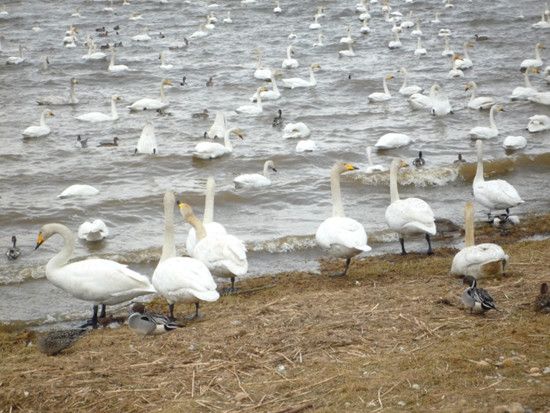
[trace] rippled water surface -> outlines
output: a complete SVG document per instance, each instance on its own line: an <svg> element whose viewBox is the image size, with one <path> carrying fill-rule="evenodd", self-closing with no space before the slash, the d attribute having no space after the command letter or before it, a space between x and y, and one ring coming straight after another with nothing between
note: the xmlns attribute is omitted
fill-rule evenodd
<svg viewBox="0 0 550 413"><path fill-rule="evenodd" d="M428 55L420 59L413 55L416 43L407 29L402 34L402 49L388 50L391 24L384 21L380 4L372 4L371 35L361 35L355 0L325 1L326 17L320 19L326 46L314 47L319 31L308 28L318 3L314 1L282 1L283 14L275 17L271 0L243 6L239 1L220 1L218 7L203 1L133 1L129 7L115 1L113 12L104 11L108 1L14 1L6 3L9 15L0 17L4 37L0 61L14 55L19 44L25 45L26 63L14 66L0 65L1 106L0 121L1 244L7 248L11 234L17 234L22 251L21 259L10 263L2 255L0 319L36 319L83 310L83 306L43 280L43 266L61 245L61 239L51 239L38 251L31 251L41 224L60 221L75 231L84 220L101 217L110 228L111 236L98 246L77 243L76 256L111 256L151 275L162 243L162 195L170 188L202 214L205 177L213 175L217 182L215 219L246 241L250 251L250 275L314 266L318 255L313 236L319 223L330 214L329 169L335 160L345 160L366 167L365 148L389 131L408 133L415 142L404 148L374 154L375 162L388 164L395 155L412 160L421 149L427 162L425 169L405 171L400 190L403 196L418 196L428 201L437 216L461 223L464 200L471 198L472 166L459 169L452 164L459 151L471 163L476 156L467 132L475 125L488 125L488 114L467 109L466 81L476 80L480 94L493 96L505 105L506 112L496 115L500 136L486 143L486 158L497 160L489 170L513 184L527 203L515 210L519 214L549 210L549 131L530 135L525 129L530 115L550 113L548 106L508 100L513 88L524 84L519 62L534 57L534 43L548 39L550 33L530 28L545 7L543 1L456 1L454 9L444 9L441 1L391 2L405 17L411 9L420 20ZM264 50L264 64L278 69L291 41L301 67L283 71L283 77L306 77L309 64L320 63L317 88L284 90L280 100L266 103L260 116L229 115L229 123L247 132L244 141L234 141L233 155L210 161L194 161L191 153L219 109L229 113L247 101L261 82L253 78L256 48ZM368 176L360 172L343 176L342 192L347 215L363 222L376 251L399 249L385 235L384 211L389 202L388 174ZM410 82L428 89L437 80L451 99L455 114L436 119L424 111L413 111L405 98L397 93L402 80L397 72L401 66L409 68ZM70 77L78 78L76 94L81 103L73 107L52 107L56 116L48 121L53 133L44 138L23 141L20 131L38 122L42 109L35 101L44 95L68 95ZM457 52L476 32L490 37L469 51L475 66L461 79L446 79L451 62L442 56L443 40L437 35L440 28L451 29L450 45ZM282 131L272 128L271 121L280 107L286 122L305 121L320 150L304 154L295 153L296 140L282 140ZM86 62L80 57L87 52L82 43L88 33L100 44L123 42L117 50L117 63L128 65L133 71L114 75L107 71L108 61ZM265 159L273 159L278 172L272 176L273 186L260 190L235 190L232 179L240 173L259 172ZM141 97L156 97L162 78L172 79L175 86L166 90L170 103L167 116L152 112L129 113L125 107ZM133 155L142 126L152 120L160 146L157 156ZM74 116L91 111L110 112L110 95L120 94L119 121L96 124L81 123ZM211 10L220 20L207 37L191 40L188 48L168 52L169 46L190 37ZM57 195L68 186L78 183L93 185L101 191L97 196L83 199L57 199ZM367 95L382 90L381 79L391 72L397 77L389 85L393 98L385 104L368 103ZM520 153L506 154L502 147L503 136L520 134L528 138L528 147ZM347 24L352 26L356 58L339 58L337 52ZM79 28L77 48L63 48L63 36L71 23ZM153 40L141 44L130 39L147 28ZM98 141L121 138L117 148L96 148ZM159 52L164 50L173 70L160 70ZM180 222L176 242L183 247L188 227ZM550 89L540 74L530 81L541 91ZM77 133L90 140L87 150L75 146ZM191 117L206 107L212 115L208 121ZM110 37L98 37L95 28L105 26ZM435 11L441 11L441 25L431 24ZM129 15L139 11L144 19L130 22ZM229 10L234 24L221 23ZM212 75L215 86L207 88L204 83ZM51 66L44 70L42 60L47 55ZM81 18L70 17L79 6ZM185 74L188 85L179 84ZM290 31L298 36L288 41ZM119 24L118 35L111 29Z"/></svg>

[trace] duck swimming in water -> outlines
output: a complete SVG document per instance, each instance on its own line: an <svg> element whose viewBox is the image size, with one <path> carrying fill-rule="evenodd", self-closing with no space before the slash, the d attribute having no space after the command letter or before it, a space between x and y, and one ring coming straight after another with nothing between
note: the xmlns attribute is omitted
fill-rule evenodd
<svg viewBox="0 0 550 413"><path fill-rule="evenodd" d="M13 260L17 259L20 255L21 254L20 250L16 245L17 240L15 235L13 235L11 239L12 243L12 246L7 249L6 254L9 260Z"/></svg>

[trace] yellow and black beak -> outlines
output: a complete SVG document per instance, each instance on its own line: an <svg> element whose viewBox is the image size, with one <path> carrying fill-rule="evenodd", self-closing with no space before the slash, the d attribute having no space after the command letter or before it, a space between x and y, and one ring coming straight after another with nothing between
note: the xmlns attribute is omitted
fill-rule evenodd
<svg viewBox="0 0 550 413"><path fill-rule="evenodd" d="M36 242L35 250L39 248L45 240L42 234L42 232L39 232L37 239L37 244Z"/></svg>
<svg viewBox="0 0 550 413"><path fill-rule="evenodd" d="M349 171L360 169L359 168L351 164L347 163L346 165L345 163L345 168L348 172Z"/></svg>

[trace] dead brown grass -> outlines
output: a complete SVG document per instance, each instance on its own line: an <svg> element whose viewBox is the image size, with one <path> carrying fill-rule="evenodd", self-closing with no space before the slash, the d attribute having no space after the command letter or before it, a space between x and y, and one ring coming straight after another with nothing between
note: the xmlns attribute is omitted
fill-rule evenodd
<svg viewBox="0 0 550 413"><path fill-rule="evenodd" d="M495 406L517 402L538 412L550 410L550 375L541 373L550 363L550 316L534 313L532 303L542 280L550 281L550 240L512 243L504 247L512 258L506 278L483 281L483 287L491 292L500 310L482 316L470 314L458 305L463 286L448 274L454 250L439 248L432 257L414 254L405 257L390 255L355 261L347 278L337 279L305 273L288 273L241 282L241 288L252 292L222 298L216 303L204 306L205 319L169 334L141 339L126 328L95 330L58 357L47 357L26 344L32 337L26 332L9 331L0 333L0 346L3 358L0 368L0 411L42 411L131 412L154 411L179 412L275 412L296 413L304 411L332 412L401 411L493 411ZM323 273L340 270L343 262L323 262ZM178 311L193 310L180 306Z"/></svg>

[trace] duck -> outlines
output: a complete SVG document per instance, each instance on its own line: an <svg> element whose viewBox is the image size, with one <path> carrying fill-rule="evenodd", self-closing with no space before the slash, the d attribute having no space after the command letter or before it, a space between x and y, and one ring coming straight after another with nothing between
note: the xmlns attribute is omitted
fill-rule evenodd
<svg viewBox="0 0 550 413"><path fill-rule="evenodd" d="M155 289L147 277L132 270L126 266L111 260L92 258L68 263L74 252L75 236L67 226L59 223L50 223L41 227L38 235L35 249L39 248L46 240L55 235L60 235L63 239L63 249L50 260L46 266L46 278L55 286L65 291L77 299L93 303L93 315L89 324L96 328L98 324L98 310L99 304L106 305L115 305L131 300L137 297L156 293Z"/></svg>
<svg viewBox="0 0 550 413"><path fill-rule="evenodd" d="M227 15L223 20L223 23L230 24L234 23L233 22L232 18L231 17L230 10L229 12L228 10Z"/></svg>
<svg viewBox="0 0 550 413"><path fill-rule="evenodd" d="M474 206L471 200L466 203L464 212L465 216L464 226L465 234L465 246L454 256L451 267L450 275L463 276L471 276L477 279L484 277L495 275L502 275L509 258L509 257L499 245L491 243L486 243L475 245L474 232Z"/></svg>
<svg viewBox="0 0 550 413"><path fill-rule="evenodd" d="M547 283L541 283L539 296L536 299L534 304L535 310L541 312L546 313L550 313L550 295L548 285Z"/></svg>
<svg viewBox="0 0 550 413"><path fill-rule="evenodd" d="M391 49L396 49L401 48L402 44L400 40L398 32L394 32L394 39L389 42L388 44L388 48Z"/></svg>
<svg viewBox="0 0 550 413"><path fill-rule="evenodd" d="M366 151L368 166L365 170L366 174L371 174L377 172L384 172L388 170L389 169L385 166L380 164L374 164L372 160L372 148L371 146L367 146Z"/></svg>
<svg viewBox="0 0 550 413"><path fill-rule="evenodd" d="M341 38L339 42L339 43L344 44L353 44L354 42L353 38L351 36L351 28L348 24L347 29L347 36Z"/></svg>
<svg viewBox="0 0 550 413"><path fill-rule="evenodd" d="M240 106L235 111L240 114L251 115L258 115L263 112L262 99L261 92L266 92L268 88L262 86L257 89L256 94L257 98L255 104L244 105Z"/></svg>
<svg viewBox="0 0 550 413"><path fill-rule="evenodd" d="M391 99L391 97L392 97L387 85L387 81L391 80L395 77L391 74L387 74L383 79L383 86L384 92L375 92L368 95L368 100L372 102L381 102L386 101Z"/></svg>
<svg viewBox="0 0 550 413"><path fill-rule="evenodd" d="M78 229L78 238L81 239L94 242L103 240L105 238L109 235L109 231L105 223L100 219L96 219L93 221L87 221L81 224Z"/></svg>
<svg viewBox="0 0 550 413"><path fill-rule="evenodd" d="M511 135L504 138L502 145L505 150L519 150L525 148L527 145L527 141L525 137L521 136L513 136Z"/></svg>
<svg viewBox="0 0 550 413"><path fill-rule="evenodd" d="M242 174L234 178L233 183L234 181L235 188L257 188L269 186L271 185L271 181L269 178L269 171L277 172L277 171L272 160L268 160L264 162L263 170L263 174L253 173L255 174Z"/></svg>
<svg viewBox="0 0 550 413"><path fill-rule="evenodd" d="M202 224L207 234L211 235L222 236L227 234L225 227L220 223L214 221L214 207L216 182L213 176L209 176L206 181L205 196L205 203ZM191 254L195 247L197 242L196 231L194 227L190 227L186 241L186 250L188 254Z"/></svg>
<svg viewBox="0 0 550 413"><path fill-rule="evenodd" d="M424 234L428 245L427 255L433 255L430 236L436 235L436 228L434 214L430 206L424 200L417 198L409 198L401 200L398 193L397 178L398 168L409 166L403 160L396 158L391 162L390 173L390 186L391 204L386 208L385 215L385 219L387 224L391 230L395 231L398 235L401 246L401 255L406 255L404 240L405 236L416 234Z"/></svg>
<svg viewBox="0 0 550 413"><path fill-rule="evenodd" d="M77 146L79 146L81 148L87 148L88 146L88 138L83 139L81 136L82 135L77 135Z"/></svg>
<svg viewBox="0 0 550 413"><path fill-rule="evenodd" d="M357 170L359 168L349 163L337 162L332 166L330 175L332 204L332 216L326 219L319 225L315 236L317 244L331 256L337 258L346 258L345 270L335 276L345 276L349 269L352 257L364 252L368 252L372 249L367 244L367 234L362 224L355 220L345 216L344 210L341 197L340 182L340 175L345 172Z"/></svg>
<svg viewBox="0 0 550 413"><path fill-rule="evenodd" d="M21 45L19 45L18 52L18 56L9 56L6 62L7 65L18 65L25 62L27 60L26 59L23 55L23 51L24 47Z"/></svg>
<svg viewBox="0 0 550 413"><path fill-rule="evenodd" d="M467 42L463 44L463 56L462 56L455 61L455 66L456 64L457 69L469 69L473 67L473 63L468 54L468 49L474 47L473 43Z"/></svg>
<svg viewBox="0 0 550 413"><path fill-rule="evenodd" d="M309 80L298 78L290 78L282 79L283 87L292 89L296 88L307 87L314 87L318 84L314 75L314 71L318 70L322 67L319 64L315 63L310 65L309 70L309 76L310 74Z"/></svg>
<svg viewBox="0 0 550 413"><path fill-rule="evenodd" d="M224 133L224 145L216 142L201 142L196 145L193 154L194 157L202 159L214 159L233 152L233 148L229 139L231 134L234 134L241 139L245 138L244 137L244 133L241 129L237 128L227 128Z"/></svg>
<svg viewBox="0 0 550 413"><path fill-rule="evenodd" d="M412 164L417 168L422 167L425 165L425 158L424 160L422 151L419 151L418 153L418 157L413 160Z"/></svg>
<svg viewBox="0 0 550 413"><path fill-rule="evenodd" d="M355 55L355 53L352 47L351 43L348 43L348 49L346 50L341 50L337 53L339 53L339 57L354 57Z"/></svg>
<svg viewBox="0 0 550 413"><path fill-rule="evenodd" d="M532 133L548 130L550 130L550 117L546 115L534 115L529 118L529 121L527 126L527 130Z"/></svg>
<svg viewBox="0 0 550 413"><path fill-rule="evenodd" d="M205 264L196 258L176 256L174 222L175 195L170 191L166 191L163 199L164 213L164 238L161 257L152 277L152 283L158 293L168 301L169 320L175 320L174 313L174 307L176 303L190 303L195 304L195 317L199 317L199 309L200 301L213 302L217 301L220 296L217 290L217 286L210 271ZM201 222L201 229L197 232L200 238L204 236L204 229Z"/></svg>
<svg viewBox="0 0 550 413"><path fill-rule="evenodd" d="M120 65L115 64L115 50L113 47L111 50L111 57L108 69L111 72L121 72L128 71L130 70L128 66L126 65Z"/></svg>
<svg viewBox="0 0 550 413"><path fill-rule="evenodd" d="M50 134L51 130L49 126L46 123L46 118L55 116L54 114L50 109L46 109L42 111L40 122L40 126L28 126L22 133L23 138L35 138L44 137Z"/></svg>
<svg viewBox="0 0 550 413"><path fill-rule="evenodd" d="M7 249L6 254L8 260L15 260L19 257L21 253L20 248L16 247L17 240L15 235L11 236L12 246Z"/></svg>
<svg viewBox="0 0 550 413"><path fill-rule="evenodd" d="M529 73L538 73L538 69L534 68L529 68L523 72L524 80L524 87L519 86L513 89L512 94L510 97L511 100L527 100L538 92L531 84L529 78Z"/></svg>
<svg viewBox="0 0 550 413"><path fill-rule="evenodd" d="M68 187L59 194L57 198L61 199L73 197L82 197L93 196L99 193L98 189L90 185L82 184L76 184Z"/></svg>
<svg viewBox="0 0 550 413"><path fill-rule="evenodd" d="M520 66L520 71L524 72L525 71L530 68L541 68L543 63L540 55L540 51L544 48L543 44L539 42L535 46L535 58L533 59L527 59L523 60Z"/></svg>
<svg viewBox="0 0 550 413"><path fill-rule="evenodd" d="M248 264L245 245L241 240L234 236L229 234L221 235L209 234L205 231L202 223L194 214L191 206L182 202L178 202L180 212L185 221L192 225L195 229L198 241L190 255L203 262L216 277L230 278L231 282L230 292L235 292L235 278L245 276L248 270Z"/></svg>
<svg viewBox="0 0 550 413"><path fill-rule="evenodd" d="M153 126L152 122L147 122L143 128L139 139L135 148L134 153L149 154L158 154L158 146L155 134L154 126Z"/></svg>
<svg viewBox="0 0 550 413"><path fill-rule="evenodd" d="M161 62L160 67L161 69L165 70L169 70L173 68L173 65L171 64L167 64L165 61L165 52L163 51L161 51L159 55L159 58Z"/></svg>
<svg viewBox="0 0 550 413"><path fill-rule="evenodd" d="M204 137L207 137L211 139L219 138L223 138L225 134L227 127L227 123L225 115L222 111L216 112L215 120L213 124L205 134Z"/></svg>
<svg viewBox="0 0 550 413"><path fill-rule="evenodd" d="M528 100L535 103L546 105L550 105L550 91L545 91L547 92L538 92L528 97Z"/></svg>
<svg viewBox="0 0 550 413"><path fill-rule="evenodd" d="M477 110L490 109L496 103L494 98L490 97L476 97L475 92L477 88L477 84L473 81L469 81L465 87L465 91L471 90L471 96L467 106L471 109Z"/></svg>
<svg viewBox="0 0 550 413"><path fill-rule="evenodd" d="M309 128L305 123L301 122L297 122L295 123L289 123L284 127L283 132L283 139L305 138L310 136L311 132Z"/></svg>
<svg viewBox="0 0 550 413"><path fill-rule="evenodd" d="M276 0L275 4L276 4L273 10L273 13L277 15L281 14L282 12L282 11L279 0Z"/></svg>
<svg viewBox="0 0 550 413"><path fill-rule="evenodd" d="M163 110L169 106L169 102L165 95L165 91L164 90L166 86L172 86L172 81L168 79L162 79L160 87L160 95L158 99L148 98L143 98L138 100L133 103L128 107L130 111L157 110Z"/></svg>
<svg viewBox="0 0 550 413"><path fill-rule="evenodd" d="M213 76L210 76L208 80L206 82L206 86L209 87L213 87L214 85Z"/></svg>
<svg viewBox="0 0 550 413"><path fill-rule="evenodd" d="M284 69L288 69L295 68L299 67L299 63L296 59L292 58L293 53L294 55L294 50L292 45L287 46L287 55L286 59L283 60L281 66Z"/></svg>
<svg viewBox="0 0 550 413"><path fill-rule="evenodd" d="M96 122L115 121L119 119L119 116L116 107L116 102L122 100L120 96L114 95L111 98L111 113L110 115L99 112L92 112L76 116L76 120L77 119L81 121L92 122Z"/></svg>
<svg viewBox="0 0 550 413"><path fill-rule="evenodd" d="M181 327L181 325L172 321L167 317L161 314L152 313L145 311L145 306L141 303L134 303L131 309L131 312L128 318L128 327L140 336L155 335L167 333Z"/></svg>
<svg viewBox="0 0 550 413"><path fill-rule="evenodd" d="M119 138L115 136L112 141L103 141L99 142L97 146L100 147L117 147L120 140Z"/></svg>
<svg viewBox="0 0 550 413"><path fill-rule="evenodd" d="M199 119L208 119L209 117L209 113L208 109L205 109L201 112L193 113L192 116L192 118Z"/></svg>
<svg viewBox="0 0 550 413"><path fill-rule="evenodd" d="M281 128L283 125L282 110L280 109L278 109L278 115L274 118L272 123L272 127L277 128Z"/></svg>
<svg viewBox="0 0 550 413"><path fill-rule="evenodd" d="M75 329L52 330L39 336L36 341L36 346L40 352L49 356L54 356L69 348L90 331L84 328L73 328Z"/></svg>
<svg viewBox="0 0 550 413"><path fill-rule="evenodd" d="M433 84L430 91L431 111L432 116L443 116L453 112L451 105L448 98L441 88L438 84Z"/></svg>
<svg viewBox="0 0 550 413"><path fill-rule="evenodd" d="M427 54L427 50L423 47L422 46L421 37L418 37L417 41L417 45L415 50L414 53L415 56L423 56Z"/></svg>
<svg viewBox="0 0 550 413"><path fill-rule="evenodd" d="M474 37L475 41L485 41L489 40L489 37L485 35L483 35L475 34Z"/></svg>
<svg viewBox="0 0 550 413"><path fill-rule="evenodd" d="M458 165L460 165L466 163L466 161L463 157L462 153L458 153L457 158L454 162L453 160L453 164Z"/></svg>
<svg viewBox="0 0 550 413"><path fill-rule="evenodd" d="M421 93L423 89L416 85L407 86L408 74L408 72L406 68L402 67L399 72L403 75L403 83L400 89L399 88L399 93L404 96L410 96L416 93Z"/></svg>
<svg viewBox="0 0 550 413"><path fill-rule="evenodd" d="M505 180L490 180L486 181L484 178L483 157L483 143L481 139L476 140L477 162L476 174L473 183L473 192L475 201L489 210L488 216L491 217L491 211L505 209L507 214L509 214L509 209L516 206L524 203L515 188Z"/></svg>
<svg viewBox="0 0 550 413"><path fill-rule="evenodd" d="M314 17L314 22L309 25L309 29L314 30L320 29L321 28L321 24L318 21L318 20L320 16L316 14Z"/></svg>
<svg viewBox="0 0 550 413"><path fill-rule="evenodd" d="M318 148L316 142L310 139L306 140L301 140L297 142L295 150L297 153L310 152L316 151Z"/></svg>
<svg viewBox="0 0 550 413"><path fill-rule="evenodd" d="M70 90L69 97L57 96L48 96L41 98L37 100L38 105L51 105L55 106L68 105L75 105L79 102L75 95L75 88L77 83L78 85L78 80L75 78L70 78Z"/></svg>
<svg viewBox="0 0 550 413"><path fill-rule="evenodd" d="M477 288L477 281L475 277L469 276L465 276L463 279L463 283L469 287L463 292L462 297L462 301L467 308L470 308L470 312L476 311L477 312L484 312L492 309L496 310L496 306L493 299L490 295L486 290L481 288Z"/></svg>
<svg viewBox="0 0 550 413"><path fill-rule="evenodd" d="M278 100L281 96L276 80L273 74L272 73L271 80L272 88L273 89L269 90L266 88L260 93L262 100ZM257 92L249 99L253 102L257 101Z"/></svg>
<svg viewBox="0 0 550 413"><path fill-rule="evenodd" d="M405 146L411 143L411 139L407 134L398 133L390 132L392 133L387 133L381 136L376 143L375 146L377 149L382 150L393 149Z"/></svg>
<svg viewBox="0 0 550 413"><path fill-rule="evenodd" d="M490 127L482 127L478 126L473 128L469 131L469 134L472 139L490 139L498 136L499 132L495 122L494 117L495 113L504 111L503 106L496 104L491 107L490 112Z"/></svg>

